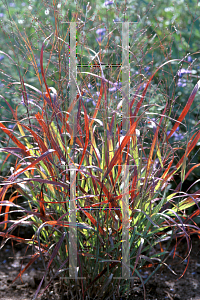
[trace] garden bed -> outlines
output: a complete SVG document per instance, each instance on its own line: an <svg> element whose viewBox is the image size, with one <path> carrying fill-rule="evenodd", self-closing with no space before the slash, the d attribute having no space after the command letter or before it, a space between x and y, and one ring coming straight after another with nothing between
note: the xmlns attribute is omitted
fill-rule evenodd
<svg viewBox="0 0 200 300"><path fill-rule="evenodd" d="M172 256L167 260L167 264L176 272L177 276L175 275L166 267L161 268L146 285L146 299L157 300L169 299L180 300L189 300L187 299L195 300L200 299L200 255L200 244L197 236L192 236L192 248L189 265L186 272L182 278L177 280L184 271L187 261L181 263L182 259L180 258L185 258L187 247L186 241L182 242L176 252L177 256L174 260ZM32 252L31 249L25 254L27 246L15 244L13 250L11 244L7 244L0 252L0 299L5 300L28 300L33 298L37 288L43 275L43 266L41 261L33 263L29 269L25 273L22 277L23 282L18 278L16 282L12 283L12 280L17 276L22 262L23 267L28 261ZM70 299L69 292L63 287L61 288L60 280L55 280L48 290L44 292L43 296L37 297L37 299L45 300ZM135 278L134 284L129 299L135 299L140 300L144 299L144 294L139 279ZM152 270L144 271L142 277L145 278ZM42 290L44 290L45 285L43 285Z"/></svg>

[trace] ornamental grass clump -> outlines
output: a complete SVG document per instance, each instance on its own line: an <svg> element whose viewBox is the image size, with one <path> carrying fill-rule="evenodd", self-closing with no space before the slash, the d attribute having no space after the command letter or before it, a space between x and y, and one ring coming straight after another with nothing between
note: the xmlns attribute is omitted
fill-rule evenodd
<svg viewBox="0 0 200 300"><path fill-rule="evenodd" d="M2 178L0 193L1 230L2 248L8 240L24 243L34 251L28 264L20 271L15 280L20 277L40 257L44 266L43 276L33 299L38 297L45 281L45 291L55 279L60 283L67 299L116 299L130 294L134 278L138 277L143 287L145 296L145 285L153 274L164 264L173 272L167 264L167 258L176 247L181 239L186 239L188 263L191 249L191 235L199 232L199 227L192 219L199 214L199 191L191 194L181 191L182 184L199 164L188 168L187 160L200 138L200 130L194 126L192 133L187 133L179 139L179 143L173 143L173 137L178 138L177 131L185 120L199 88L199 81L194 87L188 100L177 119L172 116L172 102L169 95L153 83L155 75L166 66L180 60L168 60L157 68L153 64L145 83L139 80L125 106L128 107L128 126L124 129L127 123L122 110L123 103L119 101L118 94L124 95L123 82L117 82L115 74L108 77L102 66L103 60L100 54L89 48L89 52L99 67L100 73L80 71L80 76L87 74L81 81L76 80L76 95L71 103L68 102L73 80L66 82L70 72L63 64L66 58L64 53L68 45L58 26L59 16L54 8L54 31L50 28L39 50L39 64L34 51L34 46L26 34L18 31L18 35L23 41L32 72L35 71L36 76L27 79L12 55L1 51L2 55L16 67L19 73L19 80L12 79L5 88L13 90L13 96L20 95L19 100L15 105L6 99L6 94L0 96L12 114L12 119L0 121L0 129L3 137L0 151L8 154L5 161L12 156L15 160L9 175ZM35 232L32 238L26 239L13 234L14 228L31 226ZM154 103L146 101L147 95L160 97L164 95L162 102ZM180 174L180 182L174 187L174 176ZM149 270L147 279L142 276L143 270ZM13 192L8 200L6 194L12 187ZM20 211L20 215L16 220L11 216ZM170 246L173 239L177 245L171 250ZM29 82L35 78L39 81L34 85ZM75 116L76 124L70 122ZM192 213L188 213L188 208L193 208ZM68 33L72 25L68 24ZM92 99L92 106L87 99Z"/></svg>

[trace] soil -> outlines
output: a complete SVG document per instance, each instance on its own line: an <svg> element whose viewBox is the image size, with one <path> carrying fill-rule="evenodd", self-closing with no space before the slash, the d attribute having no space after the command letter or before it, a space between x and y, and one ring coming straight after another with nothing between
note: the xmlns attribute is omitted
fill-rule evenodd
<svg viewBox="0 0 200 300"><path fill-rule="evenodd" d="M197 236L193 236L192 239L192 251L191 251L189 264L186 272L182 278L178 280L177 279L182 275L187 264L187 260L182 261L186 256L187 245L184 241L177 249L176 256L173 260L172 256L167 260L167 264L175 271L177 275L174 275L167 267L163 267L150 279L146 285L146 300L162 300L166 299L175 300L200 300L200 242ZM12 282L19 272L21 266L24 267L28 262L32 252L30 248L26 253L27 248L25 245L15 244L13 248L11 244L7 243L0 251L0 300L28 300L33 299L35 293L43 275L43 265L41 261L35 262L27 270L23 276L13 283ZM44 300L63 300L72 299L67 292L61 290L59 282L55 281L44 293L43 296L37 297L37 299ZM132 286L131 294L127 295L127 299L144 300L144 293L139 280L136 277ZM152 270L144 271L141 274L144 280L145 280ZM45 283L43 284L41 291L44 291ZM120 300L126 298L118 298Z"/></svg>

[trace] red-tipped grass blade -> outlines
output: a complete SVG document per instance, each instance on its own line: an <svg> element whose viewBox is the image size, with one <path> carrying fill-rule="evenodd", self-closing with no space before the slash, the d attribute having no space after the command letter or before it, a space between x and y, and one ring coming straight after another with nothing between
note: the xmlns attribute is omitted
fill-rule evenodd
<svg viewBox="0 0 200 300"><path fill-rule="evenodd" d="M197 92L200 86L200 79L195 86L191 94L190 95L190 96L187 103L186 104L181 114L171 130L168 136L168 140L169 139L178 127L188 112L193 102Z"/></svg>
<svg viewBox="0 0 200 300"><path fill-rule="evenodd" d="M84 158L87 148L89 140L89 123L86 109L84 105L83 100L82 103L84 111L85 124L86 134L85 143L81 159L81 161L80 161L78 169L80 169L81 166L84 159Z"/></svg>

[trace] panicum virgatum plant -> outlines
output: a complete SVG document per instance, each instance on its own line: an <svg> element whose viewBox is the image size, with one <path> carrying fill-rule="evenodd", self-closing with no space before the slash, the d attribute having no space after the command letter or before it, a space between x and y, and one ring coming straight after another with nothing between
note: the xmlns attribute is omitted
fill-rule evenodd
<svg viewBox="0 0 200 300"><path fill-rule="evenodd" d="M12 156L10 172L1 179L0 199L2 248L9 239L24 243L33 248L34 252L28 264L21 270L16 279L20 277L37 259L41 258L44 266L43 277L37 289L34 299L38 296L46 275L51 276L45 287L47 289L53 280L61 282L67 299L116 299L131 292L129 280L123 277L123 243L126 243L130 263L125 266L128 271L128 277L138 277L143 285L145 298L145 284L158 269L166 263L172 239L186 238L189 254L191 247L190 234L199 233L199 227L192 219L199 214L199 190L191 194L181 191L182 184L195 169L199 167L199 163L188 165L188 158L194 150L200 138L200 132L197 121L190 132L184 131L187 116L198 92L199 82L194 86L184 106L179 105L180 115L173 110L178 101L175 95L176 87L181 85L177 76L179 59L172 59L168 54L159 66L152 53L159 47L163 51L164 43L156 39L149 50L147 47L149 40L142 25L144 19L139 19L137 23L129 25L130 35L129 61L130 65L130 98L124 97L124 84L120 69L122 60L121 9L117 10L115 1L97 1L95 5L83 2L78 10L74 3L66 4L55 1L31 1L27 11L23 11L24 19L20 20L6 4L4 8L8 18L4 20L2 30L8 48L1 50L2 63L1 67L4 84L1 94L1 153L7 153L4 159L4 165ZM12 234L13 230L19 227L32 227L35 234L29 239L24 239ZM77 250L74 256L77 261L77 279L70 277L70 252L71 247ZM73 58L71 22L76 22L76 57ZM77 68L74 91L72 85L73 80L71 70L75 64ZM145 65L147 56L152 55L151 64ZM73 117L76 121L77 131L75 135L72 121ZM75 227L74 236L74 240L70 240L70 231ZM146 279L142 277L143 270L150 270ZM180 174L180 181L175 185L174 177ZM20 217L13 219L13 212L20 212ZM11 187L13 192L9 199L6 196ZM128 113L127 123L122 106ZM75 91L76 95L70 103L70 97ZM129 236L129 241L124 240L127 231ZM99 12L100 23L95 12ZM192 213L187 213L192 206ZM75 222L71 216L73 211ZM16 0L17 7L21 4ZM123 130L128 123L127 130Z"/></svg>

